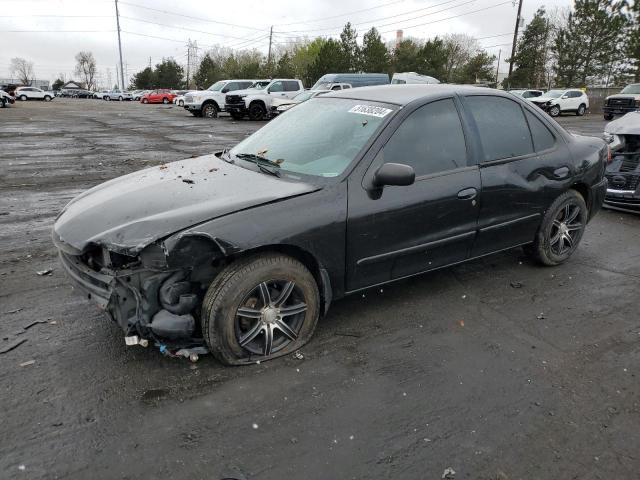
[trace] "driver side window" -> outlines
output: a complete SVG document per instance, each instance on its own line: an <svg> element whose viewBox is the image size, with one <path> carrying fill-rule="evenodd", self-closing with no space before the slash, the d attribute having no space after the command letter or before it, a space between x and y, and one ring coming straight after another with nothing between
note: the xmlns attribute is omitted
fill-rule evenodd
<svg viewBox="0 0 640 480"><path fill-rule="evenodd" d="M436 101L420 107L409 115L397 129L384 147L384 163L398 163L412 166L417 177L450 170L467 166L467 151L462 126L454 100L450 98Z"/></svg>
<svg viewBox="0 0 640 480"><path fill-rule="evenodd" d="M282 92L284 91L282 82L274 82L269 88L269 93L278 92Z"/></svg>

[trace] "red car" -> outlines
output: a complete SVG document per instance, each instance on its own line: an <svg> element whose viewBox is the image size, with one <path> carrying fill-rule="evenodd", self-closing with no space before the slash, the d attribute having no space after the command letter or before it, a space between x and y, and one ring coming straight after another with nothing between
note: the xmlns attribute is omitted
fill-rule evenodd
<svg viewBox="0 0 640 480"><path fill-rule="evenodd" d="M156 90L146 94L141 97L140 101L145 104L150 103L160 103L167 104L172 103L176 95L169 90L161 89L160 90Z"/></svg>

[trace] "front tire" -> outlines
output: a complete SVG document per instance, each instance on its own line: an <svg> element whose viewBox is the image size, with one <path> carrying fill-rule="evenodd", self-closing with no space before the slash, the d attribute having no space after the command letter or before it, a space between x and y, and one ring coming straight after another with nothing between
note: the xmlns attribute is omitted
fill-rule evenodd
<svg viewBox="0 0 640 480"><path fill-rule="evenodd" d="M46 102L50 102L52 98L50 97L52 96L48 96L48 95L44 97L44 101Z"/></svg>
<svg viewBox="0 0 640 480"><path fill-rule="evenodd" d="M164 97L162 103L166 105L166 104L170 103L168 98L165 97L165 99Z"/></svg>
<svg viewBox="0 0 640 480"><path fill-rule="evenodd" d="M537 261L548 266L560 265L569 259L577 247L584 233L588 216L588 210L581 194L574 190L569 190L558 197L551 205L545 214L532 245L524 250Z"/></svg>
<svg viewBox="0 0 640 480"><path fill-rule="evenodd" d="M259 103L254 103L250 105L249 110L249 118L252 120L258 121L263 119L266 115L266 111L263 105Z"/></svg>
<svg viewBox="0 0 640 480"><path fill-rule="evenodd" d="M585 104L581 104L578 108L576 112L576 115L579 116L583 116L586 112L586 106Z"/></svg>
<svg viewBox="0 0 640 480"><path fill-rule="evenodd" d="M28 99L26 95L22 95L19 97L21 101L27 101Z"/></svg>
<svg viewBox="0 0 640 480"><path fill-rule="evenodd" d="M117 99L122 102L123 100L124 102L124 98L121 96Z"/></svg>
<svg viewBox="0 0 640 480"><path fill-rule="evenodd" d="M148 104L148 98L147 100L146 98L142 100L143 105L144 104Z"/></svg>
<svg viewBox="0 0 640 480"><path fill-rule="evenodd" d="M178 104L180 107L184 107L184 101L180 100L178 103Z"/></svg>
<svg viewBox="0 0 640 480"><path fill-rule="evenodd" d="M202 108L201 113L202 111L202 116L206 118L217 118L218 116L218 110L219 112L217 105L213 103L206 103Z"/></svg>
<svg viewBox="0 0 640 480"><path fill-rule="evenodd" d="M261 254L233 263L220 273L210 286L204 298L202 312L202 333L211 351L218 360L227 365L237 365L269 360L293 352L305 344L313 334L319 316L320 298L317 284L313 276L303 264L293 258L278 254Z"/></svg>
<svg viewBox="0 0 640 480"><path fill-rule="evenodd" d="M552 117L558 117L560 114L560 107L556 105L553 105L549 110L549 115Z"/></svg>

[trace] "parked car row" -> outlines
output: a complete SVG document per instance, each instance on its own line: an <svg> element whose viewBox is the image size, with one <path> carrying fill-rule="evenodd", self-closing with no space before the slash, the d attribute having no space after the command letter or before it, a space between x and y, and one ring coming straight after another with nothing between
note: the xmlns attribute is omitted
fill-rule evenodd
<svg viewBox="0 0 640 480"><path fill-rule="evenodd" d="M529 101L543 110L551 116L556 117L564 113L573 113L579 116L584 115L589 108L589 98L583 90L577 89L554 89L544 92L540 90L526 89L514 89L508 91L511 93Z"/></svg>

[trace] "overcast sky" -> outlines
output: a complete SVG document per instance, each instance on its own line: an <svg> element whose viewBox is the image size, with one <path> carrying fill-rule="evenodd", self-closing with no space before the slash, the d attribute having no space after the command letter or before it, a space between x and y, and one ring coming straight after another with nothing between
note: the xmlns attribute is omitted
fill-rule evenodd
<svg viewBox="0 0 640 480"><path fill-rule="evenodd" d="M180 64L187 65L187 40L197 41L200 56L212 45L255 48L267 53L269 29L273 24L273 43L282 45L298 36L338 35L346 21L352 21L359 34L359 41L365 31L374 25L381 32L385 41L394 40L396 29L403 29L405 37L427 38L448 33L465 33L480 39L479 43L496 56L501 48L503 59L509 55L517 7L509 0L249 0L242 1L199 0L119 0L123 56L126 78L148 65L150 58L153 65L164 57L174 57ZM104 85L109 77L114 84L118 53L114 0L0 0L0 78L10 77L9 66L12 57L22 57L34 62L36 78L53 80L62 72L67 80L74 77L75 54L81 50L93 51ZM524 0L523 17L527 23L538 7L544 5L549 10L571 6L571 0L547 0L543 2ZM506 71L509 67L502 61L500 71Z"/></svg>

